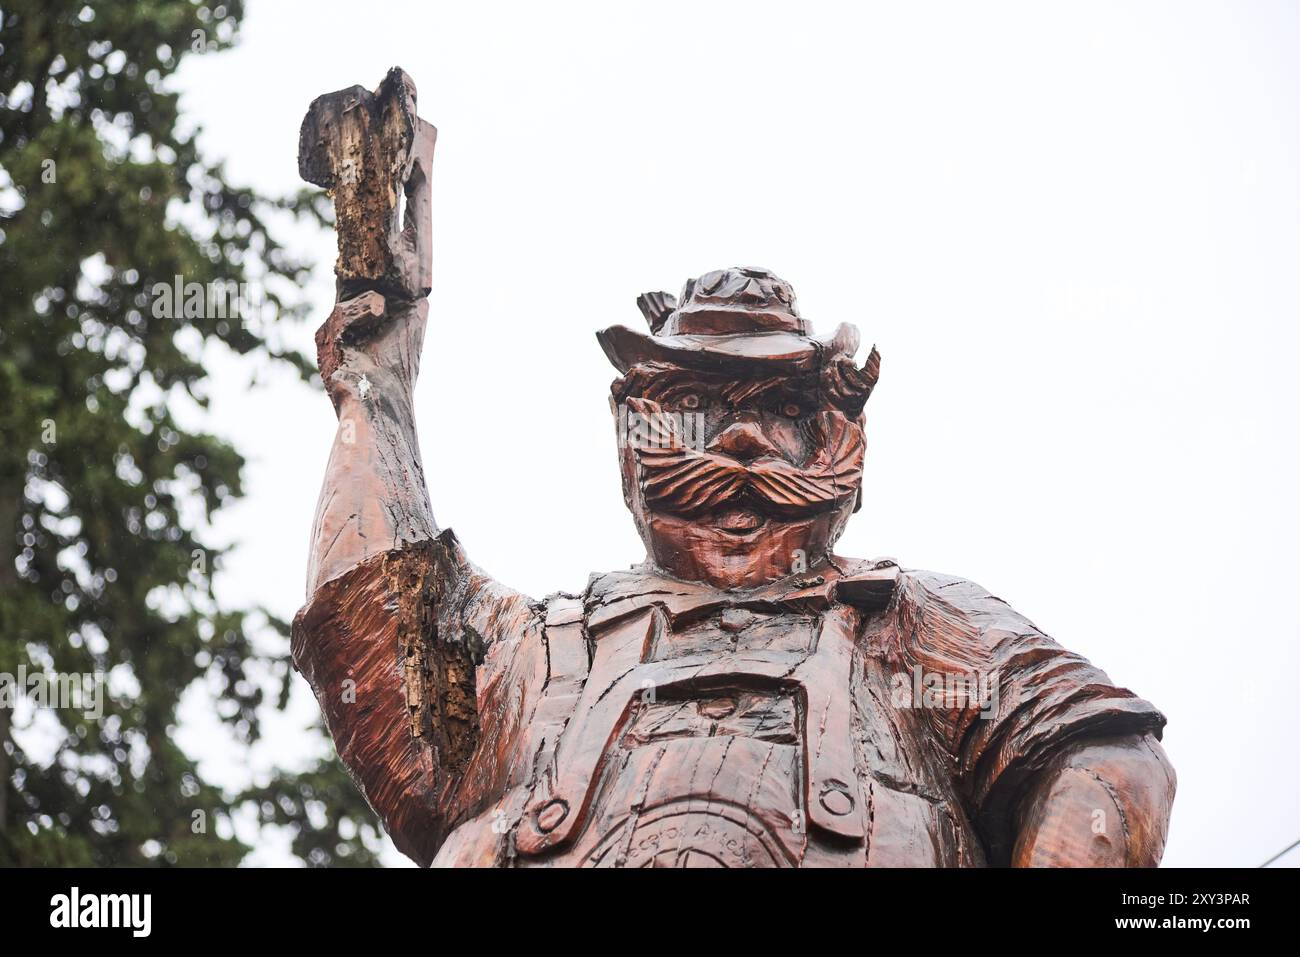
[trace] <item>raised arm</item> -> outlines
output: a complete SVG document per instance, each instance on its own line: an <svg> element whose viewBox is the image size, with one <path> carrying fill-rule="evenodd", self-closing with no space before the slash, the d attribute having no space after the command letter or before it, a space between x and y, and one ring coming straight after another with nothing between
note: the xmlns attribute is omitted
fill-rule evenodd
<svg viewBox="0 0 1300 957"><path fill-rule="evenodd" d="M302 177L329 190L335 203L339 256L336 267L338 303L316 336L320 373L340 419L315 519L307 594L359 563L395 547L431 539L437 531L428 499L415 429L412 400L425 327L431 272L428 178L436 139L436 129L417 116L414 83L395 67L374 94L359 86L317 98L310 107L300 133L299 164Z"/></svg>
<svg viewBox="0 0 1300 957"><path fill-rule="evenodd" d="M299 162L303 177L328 189L334 199L338 236L338 302L316 336L320 371L339 421L314 521L308 573L308 603L294 620L292 648L295 663L314 689L338 752L399 848L422 864L429 862L459 812L460 783L479 741L476 670L494 640L522 632L536 614L526 597L501 587L469 563L450 531L438 532L429 503L415 428L412 398L424 333L431 271L428 178L437 131L415 114L415 86L403 72L394 68L374 94L358 86L314 100L302 126Z"/></svg>

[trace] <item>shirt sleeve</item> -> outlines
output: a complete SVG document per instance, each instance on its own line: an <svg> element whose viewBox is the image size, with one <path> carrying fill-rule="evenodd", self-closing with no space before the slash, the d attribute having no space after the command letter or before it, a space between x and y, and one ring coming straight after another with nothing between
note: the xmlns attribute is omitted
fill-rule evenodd
<svg viewBox="0 0 1300 957"><path fill-rule="evenodd" d="M955 765L957 781L978 820L994 832L1006 832L1024 783L1066 745L1080 739L1121 734L1152 732L1159 738L1166 719L1152 704L1113 684L1107 675L1081 656L1064 649L1006 603L970 581L926 572L907 572L900 576L894 602L896 647L913 701Z"/></svg>
<svg viewBox="0 0 1300 957"><path fill-rule="evenodd" d="M478 685L491 679L496 662L509 658L491 652L531 626L538 614L528 597L499 584L470 563L449 529L432 540L406 545L375 555L319 587L293 621L292 658L313 689L341 760L401 851L427 865L446 836L464 773L476 750L480 734Z"/></svg>

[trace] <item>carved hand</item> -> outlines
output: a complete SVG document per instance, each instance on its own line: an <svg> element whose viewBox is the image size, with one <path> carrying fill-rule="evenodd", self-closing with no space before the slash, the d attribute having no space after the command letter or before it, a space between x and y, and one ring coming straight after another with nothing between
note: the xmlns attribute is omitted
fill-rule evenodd
<svg viewBox="0 0 1300 957"><path fill-rule="evenodd" d="M323 381L339 415L348 399L366 402L381 396L400 397L409 402L418 374L427 314L427 302L408 303L385 298L373 290L339 303L316 333L318 366Z"/></svg>

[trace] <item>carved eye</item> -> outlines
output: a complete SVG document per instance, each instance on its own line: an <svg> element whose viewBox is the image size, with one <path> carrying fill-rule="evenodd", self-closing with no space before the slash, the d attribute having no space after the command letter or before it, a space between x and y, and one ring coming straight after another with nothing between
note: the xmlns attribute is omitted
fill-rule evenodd
<svg viewBox="0 0 1300 957"><path fill-rule="evenodd" d="M803 408L798 402L788 401L781 405L780 410L782 415L789 418L799 418L803 413Z"/></svg>
<svg viewBox="0 0 1300 957"><path fill-rule="evenodd" d="M695 410L699 408L701 404L700 395L693 393L689 393L682 397L681 402L683 408L690 410Z"/></svg>

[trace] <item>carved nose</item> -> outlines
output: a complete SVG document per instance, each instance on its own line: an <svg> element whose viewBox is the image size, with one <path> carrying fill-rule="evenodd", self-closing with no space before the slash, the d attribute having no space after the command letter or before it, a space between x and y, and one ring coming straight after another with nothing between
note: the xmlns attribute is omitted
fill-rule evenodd
<svg viewBox="0 0 1300 957"><path fill-rule="evenodd" d="M707 446L709 451L727 455L740 461L747 462L768 455L780 455L779 451L764 435L758 426L750 422L738 422L729 426L717 435Z"/></svg>

